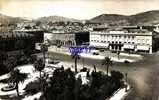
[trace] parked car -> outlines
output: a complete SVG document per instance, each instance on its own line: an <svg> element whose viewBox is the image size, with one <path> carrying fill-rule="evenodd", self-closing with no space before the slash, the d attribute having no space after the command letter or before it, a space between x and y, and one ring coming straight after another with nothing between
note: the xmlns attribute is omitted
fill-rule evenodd
<svg viewBox="0 0 159 100"><path fill-rule="evenodd" d="M58 66L56 65L60 63L60 61L59 60L55 60L51 59L47 58L49 59L46 59L46 61L45 65L48 67L52 67L56 68Z"/></svg>
<svg viewBox="0 0 159 100"><path fill-rule="evenodd" d="M114 51L110 51L113 53L117 53L117 51L113 50Z"/></svg>
<svg viewBox="0 0 159 100"><path fill-rule="evenodd" d="M94 55L99 55L99 50L91 50L91 53Z"/></svg>
<svg viewBox="0 0 159 100"><path fill-rule="evenodd" d="M104 52L104 49L101 49L98 51L103 52Z"/></svg>
<svg viewBox="0 0 159 100"><path fill-rule="evenodd" d="M93 52L93 55L99 55L99 53L97 52Z"/></svg>

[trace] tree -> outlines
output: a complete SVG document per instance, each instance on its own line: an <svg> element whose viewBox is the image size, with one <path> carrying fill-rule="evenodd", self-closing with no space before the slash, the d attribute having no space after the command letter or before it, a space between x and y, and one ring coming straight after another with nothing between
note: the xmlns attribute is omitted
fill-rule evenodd
<svg viewBox="0 0 159 100"><path fill-rule="evenodd" d="M73 55L72 53L72 58L74 59L75 65L75 73L77 73L77 60L81 58L80 57L78 53L74 53Z"/></svg>
<svg viewBox="0 0 159 100"><path fill-rule="evenodd" d="M27 74L26 73L22 73L18 70L20 69L16 69L12 71L11 71L9 79L9 82L13 83L14 85L15 83L16 93L17 91L17 96L21 96L19 94L19 83L21 82L25 82L23 81L27 78Z"/></svg>
<svg viewBox="0 0 159 100"><path fill-rule="evenodd" d="M4 62L4 64L8 70L9 71L11 71L13 68L14 70L14 68L17 64L17 58L13 56L11 56L7 58Z"/></svg>
<svg viewBox="0 0 159 100"><path fill-rule="evenodd" d="M34 67L38 72L39 70L40 81L41 79L41 73L45 66L45 64L43 60L41 59L37 59L34 63Z"/></svg>
<svg viewBox="0 0 159 100"><path fill-rule="evenodd" d="M48 46L45 44L41 44L41 46L40 47L43 54L43 59L45 64L45 58L46 60L45 54L47 50L48 52Z"/></svg>
<svg viewBox="0 0 159 100"><path fill-rule="evenodd" d="M124 86L124 84L122 80L124 77L124 76L121 72L117 71L111 71L111 76L113 81L115 85L114 86L115 89L117 89Z"/></svg>
<svg viewBox="0 0 159 100"><path fill-rule="evenodd" d="M105 57L102 61L102 65L108 66L107 67L107 76L108 74L108 73L110 65L112 65L112 63L111 58L107 57Z"/></svg>
<svg viewBox="0 0 159 100"><path fill-rule="evenodd" d="M111 77L115 79L116 80L121 80L125 77L124 76L121 72L117 71L111 71Z"/></svg>

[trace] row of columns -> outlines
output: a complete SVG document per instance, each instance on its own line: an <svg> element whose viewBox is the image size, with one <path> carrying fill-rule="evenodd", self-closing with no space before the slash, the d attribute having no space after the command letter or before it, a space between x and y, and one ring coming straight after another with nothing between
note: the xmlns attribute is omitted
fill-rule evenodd
<svg viewBox="0 0 159 100"><path fill-rule="evenodd" d="M120 45L110 45L109 48L109 50L113 50L122 51L122 46Z"/></svg>
<svg viewBox="0 0 159 100"><path fill-rule="evenodd" d="M122 51L124 51L124 48L120 45L112 45L114 46L110 45L109 48L109 50ZM148 52L151 54L152 52L152 47L151 45ZM136 49L134 49L134 51L139 51Z"/></svg>

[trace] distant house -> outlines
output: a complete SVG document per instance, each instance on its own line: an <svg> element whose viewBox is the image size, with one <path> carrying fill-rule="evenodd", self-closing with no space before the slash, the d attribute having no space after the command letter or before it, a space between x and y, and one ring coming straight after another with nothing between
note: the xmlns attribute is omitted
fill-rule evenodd
<svg viewBox="0 0 159 100"><path fill-rule="evenodd" d="M28 27L33 28L37 25L33 22L29 21L25 21L23 22L17 23L17 28L19 29L23 29Z"/></svg>

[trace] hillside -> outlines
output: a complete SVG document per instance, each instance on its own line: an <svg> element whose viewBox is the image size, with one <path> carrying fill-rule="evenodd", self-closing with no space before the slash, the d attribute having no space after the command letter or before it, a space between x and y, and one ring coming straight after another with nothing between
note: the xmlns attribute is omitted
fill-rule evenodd
<svg viewBox="0 0 159 100"><path fill-rule="evenodd" d="M25 19L18 17L14 17L8 16L1 14L0 15L0 23L5 26L6 25L14 24L18 22L25 21Z"/></svg>
<svg viewBox="0 0 159 100"><path fill-rule="evenodd" d="M138 25L145 25L149 24L147 25L152 24L158 24L159 22L159 10L153 10L155 11L150 11L142 13L139 13L135 15L130 16L129 18L129 22L133 25L137 24Z"/></svg>
<svg viewBox="0 0 159 100"><path fill-rule="evenodd" d="M98 16L91 19L89 20L92 21L104 23L106 23L110 25L146 25L155 24L159 23L159 10L153 10L155 11L151 11L140 13L133 15L128 16L113 14L103 14Z"/></svg>
<svg viewBox="0 0 159 100"><path fill-rule="evenodd" d="M78 20L70 18L68 18L60 16L50 16L46 17L42 17L37 19L36 21L41 21L43 23L52 22L56 22L65 21L63 22L68 21L78 21Z"/></svg>
<svg viewBox="0 0 159 100"><path fill-rule="evenodd" d="M93 18L88 21L95 22L106 23L106 24L114 26L117 25L145 25L158 24L159 22L159 10L154 10L152 11L151 11L140 13L133 15L128 16L115 14L103 14ZM60 16L50 16L46 17L42 17L35 20L35 21L39 21L43 23L53 22L68 21L79 21L81 20L71 19L73 18L68 18ZM11 25L9 24L14 24L18 22L26 21L26 19L25 18L15 17L8 16L1 14L0 15L0 24L4 25L4 26L8 24Z"/></svg>
<svg viewBox="0 0 159 100"><path fill-rule="evenodd" d="M101 15L100 15L91 19L90 21L97 22L106 23L112 25L116 25L114 24L120 25L125 24L129 24L128 20L128 16L113 14L103 14Z"/></svg>

